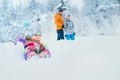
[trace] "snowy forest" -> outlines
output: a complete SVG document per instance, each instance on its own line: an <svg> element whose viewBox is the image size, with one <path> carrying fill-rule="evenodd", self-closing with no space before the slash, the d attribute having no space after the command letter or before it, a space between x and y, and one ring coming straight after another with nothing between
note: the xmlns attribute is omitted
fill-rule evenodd
<svg viewBox="0 0 120 80"><path fill-rule="evenodd" d="M60 8L62 8L65 10L64 17L65 19L66 15L70 14L75 25L75 31L78 37L80 36L101 35L119 35L120 33L120 0L73 0L57 0L56 2L53 0L15 0L17 1L11 0L0 0L0 43L7 42L13 42L16 38L18 36L24 36L28 33L35 32L41 32L44 34L47 32L52 32L55 25L54 24L54 14L57 13Z"/></svg>

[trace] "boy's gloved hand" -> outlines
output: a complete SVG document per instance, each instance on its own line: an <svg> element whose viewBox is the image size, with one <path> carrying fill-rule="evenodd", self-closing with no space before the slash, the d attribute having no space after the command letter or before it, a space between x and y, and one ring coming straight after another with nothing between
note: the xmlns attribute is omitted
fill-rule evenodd
<svg viewBox="0 0 120 80"><path fill-rule="evenodd" d="M62 28L64 28L64 25L62 25Z"/></svg>
<svg viewBox="0 0 120 80"><path fill-rule="evenodd" d="M75 35L77 33L74 32L73 34Z"/></svg>

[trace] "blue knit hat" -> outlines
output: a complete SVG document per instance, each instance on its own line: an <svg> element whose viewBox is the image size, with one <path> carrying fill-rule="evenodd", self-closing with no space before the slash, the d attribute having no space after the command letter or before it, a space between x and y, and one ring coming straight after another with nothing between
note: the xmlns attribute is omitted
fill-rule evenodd
<svg viewBox="0 0 120 80"><path fill-rule="evenodd" d="M23 27L29 27L30 26L30 22L24 22Z"/></svg>

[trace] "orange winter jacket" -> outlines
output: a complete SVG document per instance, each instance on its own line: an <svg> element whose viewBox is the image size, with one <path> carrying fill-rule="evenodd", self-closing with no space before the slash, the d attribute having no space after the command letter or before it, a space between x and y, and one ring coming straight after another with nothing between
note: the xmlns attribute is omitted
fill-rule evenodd
<svg viewBox="0 0 120 80"><path fill-rule="evenodd" d="M64 21L62 17L58 12L56 15L55 13L55 18L56 30L58 30L63 29L62 25L64 24Z"/></svg>

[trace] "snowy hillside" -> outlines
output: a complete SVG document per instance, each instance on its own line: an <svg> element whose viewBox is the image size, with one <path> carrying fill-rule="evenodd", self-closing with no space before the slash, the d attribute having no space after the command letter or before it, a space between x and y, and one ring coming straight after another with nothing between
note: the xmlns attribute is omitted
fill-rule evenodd
<svg viewBox="0 0 120 80"><path fill-rule="evenodd" d="M51 58L47 59L37 59L26 61L25 62L22 56L23 48L21 43L18 43L16 46L12 43L8 43L0 44L0 52L1 50L0 59L1 59L0 64L0 80L46 80L118 80L120 79L119 75L120 71L119 66L120 68L120 48L119 50L120 45L119 40L120 42L120 37L117 36L113 37L108 36L88 37L82 37L78 38L74 41L61 41L57 42L54 38L50 38L51 36L50 37L49 35L49 40L47 39L48 37L43 38L43 42L44 40L47 44L49 48L52 55Z"/></svg>

